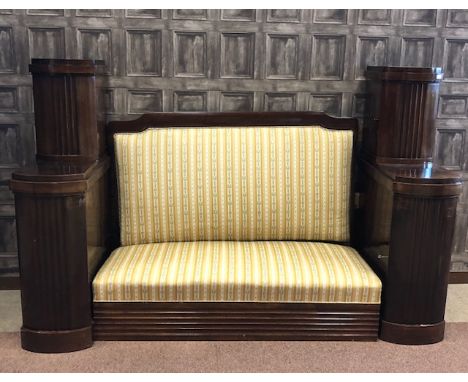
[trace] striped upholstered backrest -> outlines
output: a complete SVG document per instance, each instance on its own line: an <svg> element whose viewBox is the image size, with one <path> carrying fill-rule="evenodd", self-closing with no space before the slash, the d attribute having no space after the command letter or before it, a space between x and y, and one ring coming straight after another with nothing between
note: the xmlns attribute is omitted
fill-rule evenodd
<svg viewBox="0 0 468 382"><path fill-rule="evenodd" d="M118 178L121 237L121 245L176 241L229 240L302 240L349 241L349 205L353 133L349 130L330 130L319 127L307 126L289 127L182 128L150 129L140 133L120 133L114 135Z"/></svg>

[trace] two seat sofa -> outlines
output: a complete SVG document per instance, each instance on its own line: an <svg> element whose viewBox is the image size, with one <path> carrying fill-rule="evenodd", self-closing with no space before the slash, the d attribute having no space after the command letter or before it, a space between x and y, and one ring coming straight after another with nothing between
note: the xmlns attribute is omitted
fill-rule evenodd
<svg viewBox="0 0 468 382"><path fill-rule="evenodd" d="M299 126L268 125L267 121L258 121L252 126L239 126L227 116L218 115L214 118L225 126L219 127L207 119L207 127L184 126L191 118L179 115L181 126L163 127L154 119L155 125L140 131L112 131L127 123L112 122L109 127L113 141L119 208L120 243L100 269L93 281L93 296L95 312L108 311L95 317L94 333L98 339L155 338L211 338L221 336L227 339L267 338L332 338L369 339L377 337L378 321L365 316L347 320L345 311L375 313L379 308L382 283L370 267L350 244L350 231L353 148L355 120L341 120L342 128L333 124L334 118L322 118L324 127L313 123L315 114L304 118ZM166 313L189 302L198 314L210 315L215 304L226 304L231 310L222 318L207 320L186 316L180 319L161 321L159 314L146 314L144 321L131 321L144 303L157 309L162 302L171 304ZM286 308L292 303L303 316L300 321L284 312L278 325L262 317L249 315L248 310L253 306L266 315L279 307ZM117 307L121 314L120 320L109 314ZM129 312L127 322L123 316Z"/></svg>

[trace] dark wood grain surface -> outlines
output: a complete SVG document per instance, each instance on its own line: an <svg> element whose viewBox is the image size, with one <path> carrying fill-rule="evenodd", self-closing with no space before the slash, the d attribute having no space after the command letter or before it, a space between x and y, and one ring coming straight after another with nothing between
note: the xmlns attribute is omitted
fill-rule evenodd
<svg viewBox="0 0 468 382"><path fill-rule="evenodd" d="M364 150L379 163L422 163L433 159L434 148L436 135L435 126L439 88L443 73L441 68L413 68L375 67L371 66L366 70L368 102L366 103L364 131Z"/></svg>
<svg viewBox="0 0 468 382"><path fill-rule="evenodd" d="M103 125L98 119L100 97L98 93L99 89L96 85L96 74L99 74L102 63L89 60L56 60L32 59L30 70L33 80L34 108L36 140L36 157L45 159L68 160L96 159L103 155L105 145L103 133Z"/></svg>
<svg viewBox="0 0 468 382"><path fill-rule="evenodd" d="M379 304L356 304L260 303L100 303L94 302L93 307L93 335L96 340L262 340L360 340L369 341L376 340L379 326Z"/></svg>
<svg viewBox="0 0 468 382"><path fill-rule="evenodd" d="M360 243L361 252L378 273L383 282L381 338L391 342L409 344L426 344L441 341L444 335L444 316L452 246L458 198L462 188L461 175L445 170L425 171L424 165L395 165L391 166L374 164L362 160L360 164L361 172L361 189L364 194Z"/></svg>

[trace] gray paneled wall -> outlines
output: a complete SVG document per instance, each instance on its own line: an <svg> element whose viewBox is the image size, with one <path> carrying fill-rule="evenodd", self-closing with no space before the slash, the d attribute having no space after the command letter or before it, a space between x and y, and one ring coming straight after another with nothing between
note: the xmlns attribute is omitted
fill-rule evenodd
<svg viewBox="0 0 468 382"><path fill-rule="evenodd" d="M437 160L450 168L468 171L467 131L468 127L468 10L105 10L0 10L0 272L14 271L17 266L13 200L6 184L13 169L30 162L33 157L34 136L31 79L28 73L30 57L105 59L110 86L106 94L110 119L134 118L138 114L155 111L208 111L315 110L343 116L362 116L364 101L363 73L367 65L443 66L445 73L437 115ZM459 211L452 269L468 271L467 233L468 221L468 182Z"/></svg>

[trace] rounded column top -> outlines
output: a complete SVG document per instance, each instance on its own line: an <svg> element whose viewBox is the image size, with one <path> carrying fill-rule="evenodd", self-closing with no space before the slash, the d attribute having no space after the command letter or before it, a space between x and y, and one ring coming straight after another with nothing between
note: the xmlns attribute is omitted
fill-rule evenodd
<svg viewBox="0 0 468 382"><path fill-rule="evenodd" d="M391 81L402 81L435 82L442 80L444 74L441 67L409 67L387 66L368 66L366 72L366 77L376 79Z"/></svg>
<svg viewBox="0 0 468 382"><path fill-rule="evenodd" d="M33 58L29 67L29 71L34 74L81 74L94 75L99 71L100 67L104 66L104 60L89 60L67 59L41 59Z"/></svg>
<svg viewBox="0 0 468 382"><path fill-rule="evenodd" d="M378 167L393 181L393 188L396 193L410 195L431 197L444 196L458 196L462 190L462 180L461 173L457 171L448 170L442 167L437 166L433 166L432 162L427 162L420 165L382 165Z"/></svg>

